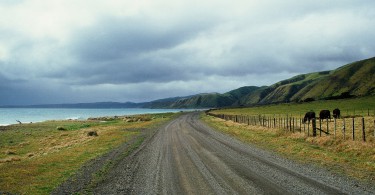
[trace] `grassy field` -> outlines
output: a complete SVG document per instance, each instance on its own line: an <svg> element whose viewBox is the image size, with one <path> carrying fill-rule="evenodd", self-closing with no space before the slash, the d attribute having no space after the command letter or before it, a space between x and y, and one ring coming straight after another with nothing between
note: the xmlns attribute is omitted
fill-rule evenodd
<svg viewBox="0 0 375 195"><path fill-rule="evenodd" d="M104 122L98 121L51 121L39 123L16 125L9 126L0 130L0 192L6 192L26 194L48 194L62 182L71 176L87 161L103 154L140 134L140 129L148 128L161 123L170 119L175 114L154 114L126 120L118 119ZM96 131L99 136L88 136L88 131Z"/></svg>
<svg viewBox="0 0 375 195"><path fill-rule="evenodd" d="M337 121L337 134L335 138L333 135L333 121L328 122L331 135L324 135L315 137L307 136L307 128L298 129L299 125L294 133L290 131L280 128L269 128L236 123L205 115L201 118L215 128L221 131L245 142L257 145L261 147L275 152L302 163L312 163L316 165L321 166L333 171L375 184L375 153L374 120L373 109L369 112L371 116L367 116L368 108L375 108L375 97L367 97L365 98L331 101L321 101L302 104L284 104L250 108L230 109L215 110L214 113L219 114L242 115L265 115L272 116L274 115L289 116L293 115L297 117L308 110L333 109L337 107L344 111L342 114L351 116L356 115L362 115L362 109L366 122L367 142L362 142L360 117L355 119L355 130L356 140L353 141L351 135L352 118L345 120L346 126L346 139L344 139L342 127L344 123L342 119ZM322 129L326 129L326 123L323 123ZM345 113L347 109L349 114Z"/></svg>
<svg viewBox="0 0 375 195"><path fill-rule="evenodd" d="M350 116L357 115L366 116L369 114L374 117L375 113L375 96L370 96L366 97L350 99L336 100L319 101L315 101L307 103L289 103L282 104L261 106L248 108L226 109L216 110L212 113L221 114L246 115L277 115L302 116L308 111L312 110L319 114L320 110L327 109L331 111L336 108L339 108L341 111L341 115L346 116Z"/></svg>

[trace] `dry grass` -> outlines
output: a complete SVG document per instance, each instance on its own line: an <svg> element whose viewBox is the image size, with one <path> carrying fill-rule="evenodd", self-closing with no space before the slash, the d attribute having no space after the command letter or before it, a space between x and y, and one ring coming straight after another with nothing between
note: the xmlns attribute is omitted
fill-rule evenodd
<svg viewBox="0 0 375 195"><path fill-rule="evenodd" d="M317 119L316 125L319 129L321 125L321 128L324 131L329 132L329 136L324 133L320 135L320 131L317 129L317 135L320 136L327 137L332 137L336 139L353 140L353 118L347 118L343 119L336 119L336 125L334 119L328 120L323 120L321 124ZM367 142L374 142L375 133L375 117L364 117L365 131L365 137ZM363 141L363 132L362 117L355 117L354 120L354 140L359 141ZM302 124L299 118L296 118L295 125L295 132L301 132L305 134L308 134L308 128L311 136L312 134L312 125L311 123L309 129L307 124ZM345 125L345 131L343 130ZM326 127L328 123L328 128Z"/></svg>
<svg viewBox="0 0 375 195"><path fill-rule="evenodd" d="M348 175L352 177L370 182L375 184L375 144L372 137L367 142L357 141L353 141L349 139L344 140L341 138L343 134L337 134L336 139L332 136L326 136L308 137L305 133L297 131L294 133L280 129L275 129L257 126L249 126L245 124L240 124L208 116L203 116L203 120L215 128L245 142L255 144L263 148L272 150L288 158L304 163L312 163L326 168L342 174Z"/></svg>
<svg viewBox="0 0 375 195"><path fill-rule="evenodd" d="M89 160L101 155L127 141L139 133L141 129L150 127L168 119L154 114L154 120L142 121L132 123L128 123L121 120L115 120L107 123L103 123L96 121L86 122L56 121L34 124L17 125L10 127L5 131L0 131L0 191L24 194L49 194L56 187L77 171L82 165ZM96 131L99 136L87 136L87 131ZM56 126L61 126L68 130L62 131L56 130Z"/></svg>

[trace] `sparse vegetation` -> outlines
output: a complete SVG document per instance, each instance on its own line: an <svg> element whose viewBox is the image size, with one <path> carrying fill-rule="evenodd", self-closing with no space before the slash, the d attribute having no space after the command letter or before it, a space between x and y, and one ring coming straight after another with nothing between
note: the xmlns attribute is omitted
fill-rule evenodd
<svg viewBox="0 0 375 195"><path fill-rule="evenodd" d="M103 154L138 135L141 129L148 128L162 122L170 119L174 114L165 114L144 115L140 118L151 118L154 120L144 120L133 123L129 123L120 119L115 119L107 122L95 121L51 121L39 123L16 125L9 126L0 131L0 188L2 192L18 193L23 194L48 194L62 182L71 176L87 161ZM95 132L100 136L87 136L89 132ZM57 127L61 127L67 130L60 131L56 131Z"/></svg>

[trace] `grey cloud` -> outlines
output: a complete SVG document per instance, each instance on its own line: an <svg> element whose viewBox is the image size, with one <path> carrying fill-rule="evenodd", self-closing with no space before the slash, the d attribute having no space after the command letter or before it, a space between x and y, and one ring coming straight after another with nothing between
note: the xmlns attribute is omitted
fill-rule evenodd
<svg viewBox="0 0 375 195"><path fill-rule="evenodd" d="M297 74L333 69L350 62L371 57L375 54L375 26L374 1L333 0L297 1L254 0L239 3L222 1L217 4L204 2L198 7L192 3L186 3L186 8L168 13L153 10L149 13L142 11L126 16L113 16L109 10L103 15L95 16L92 24L69 29L69 35L58 40L58 36L47 37L43 36L28 36L27 29L9 29L0 26L0 91L3 96L0 100L0 104L14 100L20 102L44 102L53 101L57 102L72 101L76 102L99 101L141 101L172 96L185 95L203 92L221 92L245 85L261 85L270 84ZM6 45L9 56L1 58L1 45Z"/></svg>
<svg viewBox="0 0 375 195"><path fill-rule="evenodd" d="M151 81L154 82L164 82L174 80L193 79L191 75L187 75L190 67L182 67L181 62L174 61L171 56L163 56L159 51L171 50L181 44L185 43L199 35L200 32L210 28L212 24L208 23L208 19L199 19L183 23L169 25L159 24L151 19L144 18L122 19L109 17L101 20L95 25L76 34L72 41L71 52L77 59L76 64L68 70L72 76L74 82L86 84L113 83L135 83ZM67 76L63 74L60 76Z"/></svg>
<svg viewBox="0 0 375 195"><path fill-rule="evenodd" d="M93 26L88 29L82 29L82 32L76 34L74 39L72 40L73 48L72 53L85 62L97 62L111 60L135 55L139 55L146 52L170 48L182 43L190 39L204 29L209 27L210 24L205 21L202 23L197 22L195 23L179 24L175 26L165 26L162 24L158 24L159 21L154 21L150 18L122 18L106 17Z"/></svg>

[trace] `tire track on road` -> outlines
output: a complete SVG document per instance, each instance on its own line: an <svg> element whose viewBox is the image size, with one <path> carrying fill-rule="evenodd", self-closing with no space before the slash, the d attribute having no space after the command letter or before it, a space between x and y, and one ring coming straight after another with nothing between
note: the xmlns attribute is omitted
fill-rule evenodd
<svg viewBox="0 0 375 195"><path fill-rule="evenodd" d="M183 114L158 130L156 134L144 144L144 147L135 154L130 156L110 171L105 180L93 190L95 194L117 194L125 192L131 194L261 194L373 194L363 189L353 187L355 182L331 174L323 170L315 171L316 167L308 167L300 165L253 146L246 144L214 130L199 120L199 112Z"/></svg>

